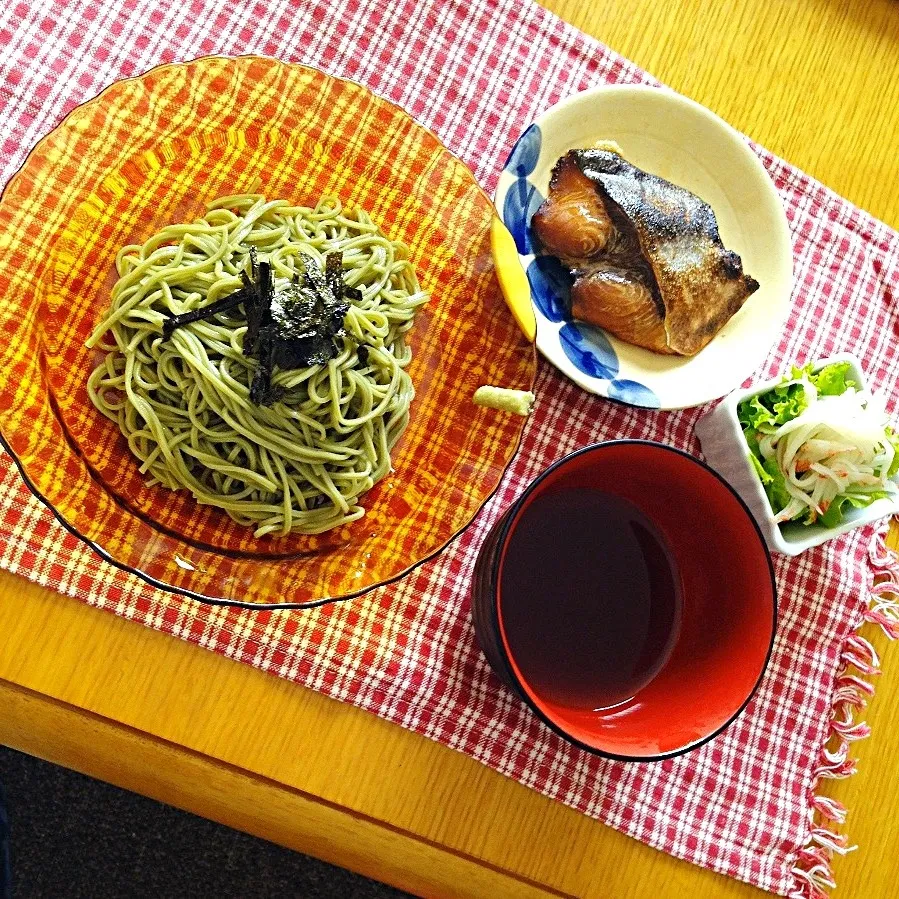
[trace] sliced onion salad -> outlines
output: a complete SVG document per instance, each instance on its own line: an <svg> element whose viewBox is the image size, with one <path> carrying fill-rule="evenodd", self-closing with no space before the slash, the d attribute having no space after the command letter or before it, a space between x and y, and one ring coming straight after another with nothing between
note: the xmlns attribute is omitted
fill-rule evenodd
<svg viewBox="0 0 899 899"><path fill-rule="evenodd" d="M882 398L860 389L849 378L849 363L836 363L814 374L809 367L793 371L793 376L771 391L740 403L738 414L758 472L779 523L796 520L833 526L841 521L846 507L863 507L888 494L888 482L899 467L897 445Z"/></svg>

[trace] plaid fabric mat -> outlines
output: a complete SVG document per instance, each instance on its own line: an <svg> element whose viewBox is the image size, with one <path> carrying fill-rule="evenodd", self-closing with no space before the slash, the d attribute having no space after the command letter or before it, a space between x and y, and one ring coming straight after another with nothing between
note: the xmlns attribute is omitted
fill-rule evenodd
<svg viewBox="0 0 899 899"><path fill-rule="evenodd" d="M205 608L157 590L105 564L59 526L25 488L7 456L0 457L0 566L64 593L357 705L472 756L511 777L673 855L782 894L817 896L830 882L829 859L847 843L835 830L846 810L815 794L819 777L850 774L849 742L866 732L852 717L872 689L862 675L876 671L876 654L855 632L865 617L896 633L896 609L873 583L874 574L891 565L880 536L861 530L793 560L776 559L781 615L776 646L763 686L739 720L709 744L681 758L641 765L604 761L572 748L543 727L492 675L475 644L466 596L475 556L488 529L534 476L556 458L589 442L622 436L655 439L698 453L691 431L699 410L669 413L624 408L582 393L541 362L537 410L528 423L522 446L499 490L469 529L442 554L398 583L354 601L304 613L252 612ZM352 78L401 105L466 161L489 192L516 136L538 113L563 96L602 82L654 82L637 68L529 1L491 0L475 3L354 0L283 5L269 0L227 8L210 0L160 0L148 14L136 0L9 3L0 14L0 177L5 183L35 143L73 107L112 81L161 63L209 54L262 53ZM899 286L899 235L760 148L756 148L781 194L792 229L796 272L793 311L784 336L756 376L773 376L790 361L850 350L860 356L873 384L887 387L899 376L899 314L892 299Z"/></svg>

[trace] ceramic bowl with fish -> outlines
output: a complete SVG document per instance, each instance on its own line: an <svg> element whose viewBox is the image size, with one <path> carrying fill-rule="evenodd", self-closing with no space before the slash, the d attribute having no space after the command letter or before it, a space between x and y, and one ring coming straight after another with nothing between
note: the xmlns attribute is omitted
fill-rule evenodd
<svg viewBox="0 0 899 899"><path fill-rule="evenodd" d="M757 155L738 132L700 105L667 89L622 85L598 87L567 98L541 115L518 139L502 171L495 196L496 206L515 245L514 253L493 240L498 266L526 272L535 316L537 349L564 374L590 392L635 406L666 409L689 408L723 396L750 376L777 340L789 309L792 280L792 248L786 218L776 188Z"/></svg>

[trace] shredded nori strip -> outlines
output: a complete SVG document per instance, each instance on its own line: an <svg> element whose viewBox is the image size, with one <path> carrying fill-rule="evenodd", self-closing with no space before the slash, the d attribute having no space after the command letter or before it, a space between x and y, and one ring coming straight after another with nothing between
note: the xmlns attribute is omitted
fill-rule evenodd
<svg viewBox="0 0 899 899"><path fill-rule="evenodd" d="M271 307L274 289L271 267L268 262L258 262L255 248L250 248L250 275L245 271L241 273L244 289L249 294L245 309L247 321L247 330L244 336L243 351L245 356L259 358L261 347L261 331L271 323Z"/></svg>
<svg viewBox="0 0 899 899"><path fill-rule="evenodd" d="M271 305L272 324L276 335L274 363L282 369L291 369L326 363L340 352L335 338L344 334L344 320L350 304L343 299L344 289L342 279L342 253L330 253L326 258L326 272L322 272L313 257L301 253L299 257L303 267L303 279L295 278L293 282L274 296Z"/></svg>
<svg viewBox="0 0 899 899"><path fill-rule="evenodd" d="M260 331L258 342L259 349L258 360L259 364L250 386L250 401L258 405L269 406L283 397L284 389L271 384L271 379L275 365L276 349L276 339L273 331L269 326Z"/></svg>
<svg viewBox="0 0 899 899"><path fill-rule="evenodd" d="M247 323L243 344L244 355L259 362L250 387L250 400L258 405L271 405L283 396L284 390L272 386L271 379L275 368L288 370L326 363L339 353L336 337L345 335L344 322L351 301L362 301L361 291L344 285L341 252L328 253L324 272L311 255L299 254L304 272L285 288L275 293L271 266L267 261L258 262L255 248L250 248L249 272L241 272L242 287L237 291L203 308L169 318L163 325L163 337L170 337L176 328L243 305ZM367 347L363 358L361 346L358 357L365 363L368 356Z"/></svg>
<svg viewBox="0 0 899 899"><path fill-rule="evenodd" d="M243 288L218 300L208 306L177 315L171 316L163 323L163 338L169 338L177 328L192 322L208 319L219 313L233 310L246 301L247 297Z"/></svg>
<svg viewBox="0 0 899 899"><path fill-rule="evenodd" d="M328 286L336 300L339 301L343 299L345 288L342 275L342 253L336 252L327 254L326 259L325 278Z"/></svg>

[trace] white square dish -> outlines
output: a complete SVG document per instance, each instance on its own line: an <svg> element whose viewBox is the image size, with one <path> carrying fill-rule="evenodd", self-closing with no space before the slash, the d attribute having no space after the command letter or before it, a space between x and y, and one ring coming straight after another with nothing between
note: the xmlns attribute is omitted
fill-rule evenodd
<svg viewBox="0 0 899 899"><path fill-rule="evenodd" d="M778 524L764 489L750 458L748 447L737 416L737 407L744 400L764 393L781 383L781 377L746 389L732 392L713 409L700 418L695 427L706 461L728 481L745 501L761 529L770 551L793 556L851 530L899 512L899 474L889 484L891 496L877 500L865 508L847 510L843 520L838 526L829 528L820 524L807 525L796 522ZM817 371L832 363L848 362L851 367L852 377L863 391L867 389L867 380L858 360L852 354L842 354L814 362L813 370Z"/></svg>

